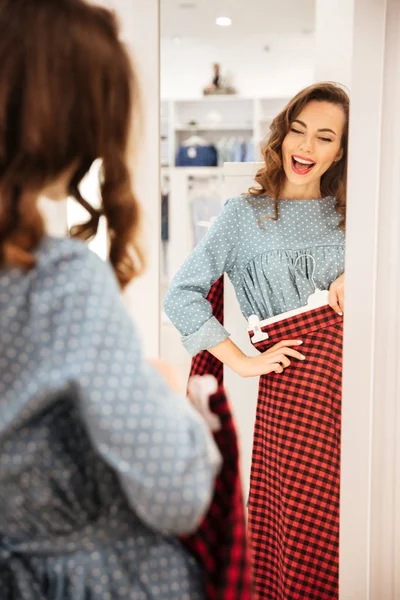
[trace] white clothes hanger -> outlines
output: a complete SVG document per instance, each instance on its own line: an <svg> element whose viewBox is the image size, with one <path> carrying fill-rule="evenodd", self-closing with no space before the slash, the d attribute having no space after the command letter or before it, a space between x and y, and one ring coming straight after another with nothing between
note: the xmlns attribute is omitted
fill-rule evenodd
<svg viewBox="0 0 400 600"><path fill-rule="evenodd" d="M261 329L265 327L281 321L307 312L329 304L329 290L320 290L317 286L314 278L316 267L314 256L307 254L298 257L294 264L295 268L299 259L305 257L311 258L313 262L313 272L311 278L314 287L314 291L308 298L307 304L303 306L269 318L261 321L257 315L251 315L248 319L248 331L253 331L254 333L251 339L253 344L259 342L264 341L270 337L267 332Z"/></svg>

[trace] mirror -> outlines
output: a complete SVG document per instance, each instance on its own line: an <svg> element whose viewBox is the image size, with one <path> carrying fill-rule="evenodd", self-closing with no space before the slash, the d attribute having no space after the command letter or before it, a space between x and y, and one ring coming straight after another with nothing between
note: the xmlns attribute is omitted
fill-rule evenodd
<svg viewBox="0 0 400 600"><path fill-rule="evenodd" d="M332 70L328 52L320 52L333 22L318 1L248 2L210 2L161 0L161 241L161 303L161 356L176 366L186 380L191 366L191 356L206 347L232 369L225 369L224 380L236 418L241 448L244 493L248 498L249 529L252 539L255 585L261 598L334 598L338 596L339 497L342 306L329 307L327 291L335 281L336 298L340 298L344 267L343 192L329 180L346 181L346 91L339 85L336 98L314 95L301 105L299 100L289 126L272 121L301 90L325 78L348 84L346 68ZM238 349L250 359L246 366L227 343L226 335L206 301L211 285L224 272L224 325ZM276 371L264 371L259 384L260 367L285 339L283 357L279 353ZM267 194L267 186L275 185L270 175L277 155L282 162L275 170L277 196ZM265 150L276 135L280 140L274 149ZM242 196L254 185L263 192ZM248 331L260 341L252 345ZM303 309L315 292L314 303ZM247 319L254 315L251 328Z"/></svg>
<svg viewBox="0 0 400 600"><path fill-rule="evenodd" d="M161 180L162 258L161 297L163 298L173 276L224 202L222 170L224 162L251 163L261 160L260 143L268 132L270 122L293 94L313 81L315 63L313 53L315 41L315 2L311 0L300 4L287 0L278 7L272 2L251 2L245 9L239 1L208 3L160 0L161 154ZM161 321L161 356L170 358L186 377L191 359L182 346L176 330L162 310ZM212 156L183 157L185 145L196 140L210 143ZM229 14L232 21L232 26L218 26L215 20ZM196 198L200 198L198 206L204 218L195 217ZM213 89L216 68L219 72L218 86ZM191 147L187 153L196 151Z"/></svg>

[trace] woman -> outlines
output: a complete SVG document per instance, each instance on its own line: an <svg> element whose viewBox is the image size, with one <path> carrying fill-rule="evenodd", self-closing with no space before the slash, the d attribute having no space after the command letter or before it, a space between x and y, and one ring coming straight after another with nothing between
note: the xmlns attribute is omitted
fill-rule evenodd
<svg viewBox="0 0 400 600"><path fill-rule="evenodd" d="M301 91L272 122L270 135L264 151L265 165L255 177L259 187L250 189L248 195L229 200L206 236L189 257L174 279L165 299L165 311L183 335L183 344L193 356L205 349L243 377L261 376L256 422L249 506L249 526L253 552L255 586L260 598L271 600L336 598L338 593L338 554L341 352L344 276L347 147L349 104L348 95L336 84L320 83ZM243 315L262 321L278 315L283 317L260 331L269 333L256 346L261 353L254 357L246 356L229 338L229 334L213 316L207 296L212 284L225 272L233 283ZM329 291L329 305L291 319L285 313L307 305L308 298L316 289Z"/></svg>
<svg viewBox="0 0 400 600"><path fill-rule="evenodd" d="M132 193L127 158L131 117L136 111L136 81L127 52L119 40L115 19L109 11L78 0L3 0L0 5L0 303L0 597L5 600L95 600L204 599L200 569L174 535L191 533L202 519L210 502L220 457L206 426L184 398L169 389L163 378L144 361L137 332L122 303L119 291L142 270L143 256L137 242L139 223L138 204ZM94 235L100 215L106 219L110 243L110 264L103 263L79 240L48 237L37 204L42 196L58 201L72 196L91 212L91 220L74 231L85 240ZM93 210L80 195L78 186L95 159L102 158L101 211Z"/></svg>

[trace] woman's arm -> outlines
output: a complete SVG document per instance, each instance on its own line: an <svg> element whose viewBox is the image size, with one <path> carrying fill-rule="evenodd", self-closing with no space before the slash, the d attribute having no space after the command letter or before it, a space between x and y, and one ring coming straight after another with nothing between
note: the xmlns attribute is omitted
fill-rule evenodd
<svg viewBox="0 0 400 600"><path fill-rule="evenodd" d="M167 315L182 335L183 344L190 354L194 355L202 350L216 345L228 338L229 334L219 321L213 317L211 304L207 301L207 295L213 284L223 273L228 271L235 265L237 249L240 242L237 210L238 202L243 202L243 199L231 199L225 206L214 222L207 234L188 257L179 271L174 278L164 300L164 309Z"/></svg>
<svg viewBox="0 0 400 600"><path fill-rule="evenodd" d="M207 349L211 354L238 374L243 377L254 377L272 373L280 373L291 364L289 357L299 360L305 360L305 356L293 348L302 345L302 340L289 340L280 342L265 352L254 357L250 357L246 355L240 350L236 344L229 339L227 339L214 347Z"/></svg>
<svg viewBox="0 0 400 600"><path fill-rule="evenodd" d="M193 531L204 516L213 495L215 478L221 463L220 455L206 425L185 397L173 392L158 372L151 367L143 357L140 341L134 325L123 304L118 287L110 267L88 250L81 255L53 266L51 276L45 271L37 284L38 299L35 303L39 311L33 322L38 328L33 337L40 339L41 310L46 310L46 316L52 323L50 362L46 369L54 375L61 368L75 388L82 418L95 449L117 473L126 496L135 513L150 527L163 533L180 534ZM55 349L63 347L62 355Z"/></svg>

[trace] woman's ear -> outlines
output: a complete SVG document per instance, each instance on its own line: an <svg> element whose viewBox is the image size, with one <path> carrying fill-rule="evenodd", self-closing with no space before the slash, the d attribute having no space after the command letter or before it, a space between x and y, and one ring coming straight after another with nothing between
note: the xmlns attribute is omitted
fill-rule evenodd
<svg viewBox="0 0 400 600"><path fill-rule="evenodd" d="M338 162L342 159L344 152L343 153L343 148L340 148L340 150L337 155L334 161L334 162Z"/></svg>

